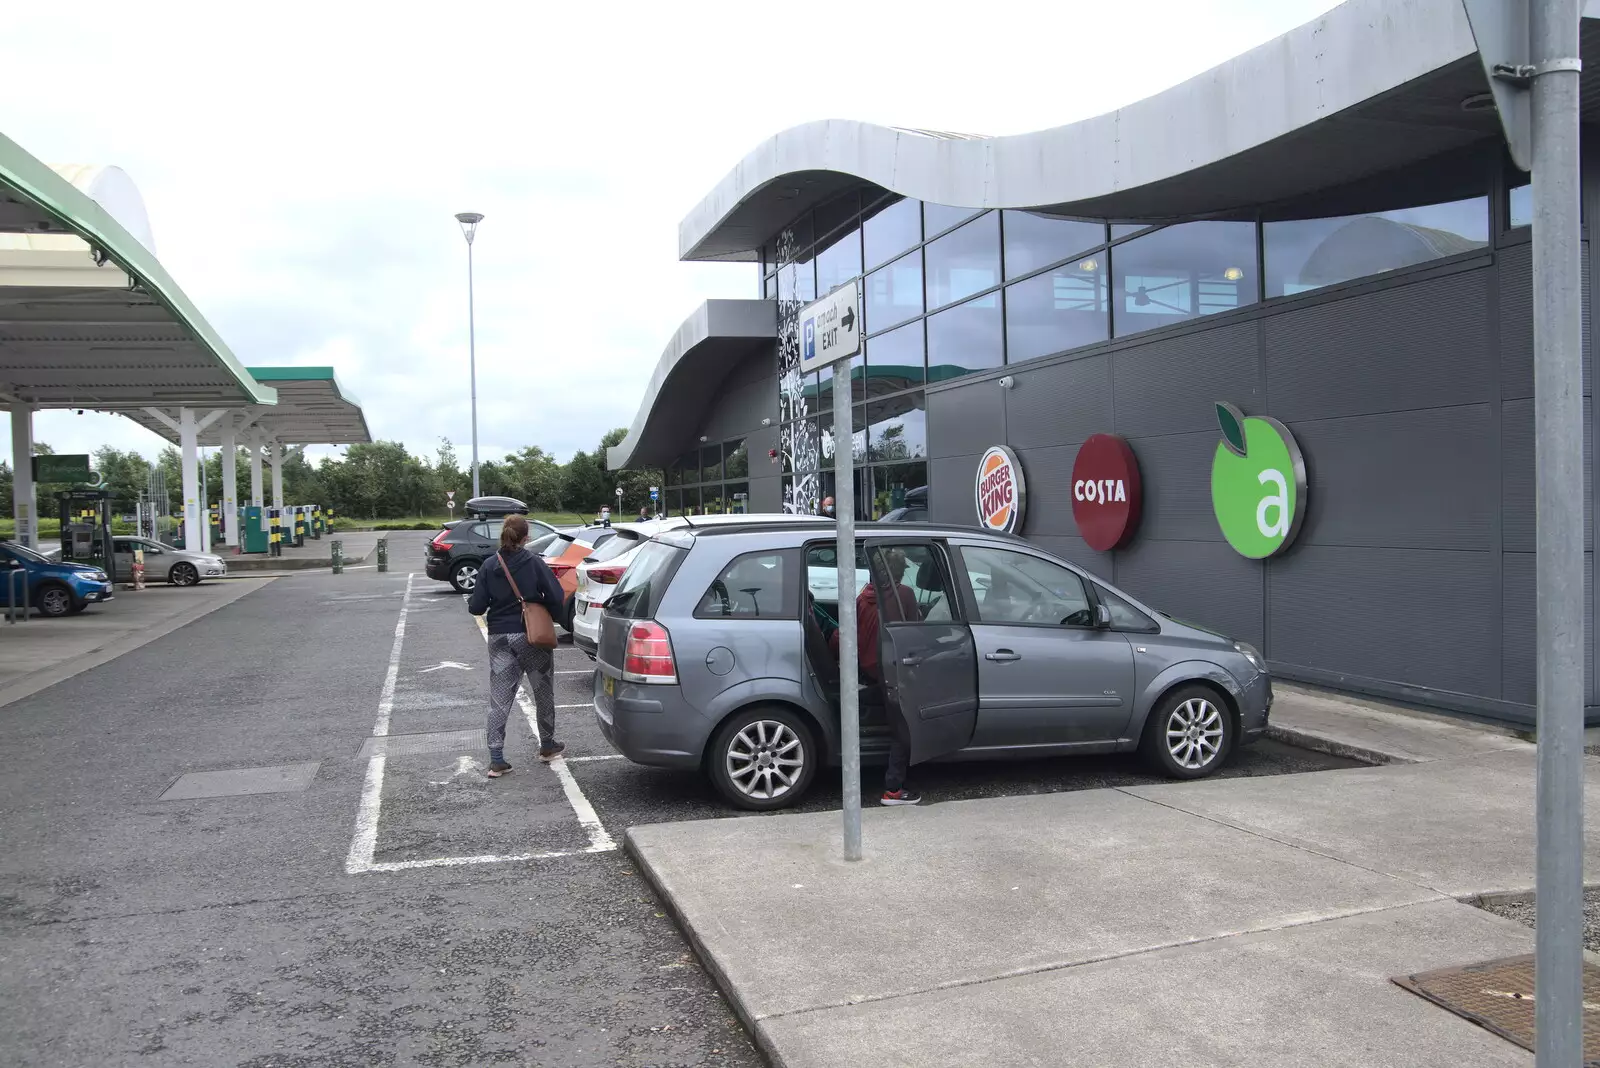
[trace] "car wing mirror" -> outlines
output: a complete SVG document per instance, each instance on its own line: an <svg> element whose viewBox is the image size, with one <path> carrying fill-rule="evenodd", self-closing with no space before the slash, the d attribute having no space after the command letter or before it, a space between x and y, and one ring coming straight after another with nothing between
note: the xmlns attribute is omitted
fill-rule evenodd
<svg viewBox="0 0 1600 1068"><path fill-rule="evenodd" d="M1111 627L1112 623L1111 613L1109 607L1103 603L1097 603L1094 612L1094 621L1096 629L1107 629Z"/></svg>

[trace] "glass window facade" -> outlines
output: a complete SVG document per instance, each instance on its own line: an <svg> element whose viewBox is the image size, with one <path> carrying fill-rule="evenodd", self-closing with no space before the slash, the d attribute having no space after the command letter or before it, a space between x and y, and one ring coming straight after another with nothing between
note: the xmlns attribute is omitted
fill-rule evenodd
<svg viewBox="0 0 1600 1068"><path fill-rule="evenodd" d="M714 444L708 443L685 455L665 473L664 481L667 489L663 492L661 506L666 515L709 514L748 510L748 485L749 461L745 439L734 439ZM793 427L785 427L784 433L793 433Z"/></svg>
<svg viewBox="0 0 1600 1068"><path fill-rule="evenodd" d="M1013 280L1106 244L1106 227L1104 223L1064 219L1021 211L1005 211L1003 217L1005 272L1007 280Z"/></svg>
<svg viewBox="0 0 1600 1068"><path fill-rule="evenodd" d="M927 279L927 304L930 309L943 307L994 287L1000 281L1000 247L999 214L990 212L927 244L925 254L925 267Z"/></svg>
<svg viewBox="0 0 1600 1068"><path fill-rule="evenodd" d="M1106 340L1110 337L1109 288L1104 255L1094 255L1056 267L1007 287L1005 294L1006 341L1008 361L1015 363Z"/></svg>
<svg viewBox="0 0 1600 1068"><path fill-rule="evenodd" d="M918 249L868 275L863 296L865 329L870 333L886 330L923 313L923 284L922 251Z"/></svg>
<svg viewBox="0 0 1600 1068"><path fill-rule="evenodd" d="M841 285L858 277L861 273L861 238L859 229L853 225L847 230L834 235L825 241L816 256L816 287L818 295L825 295Z"/></svg>
<svg viewBox="0 0 1600 1068"><path fill-rule="evenodd" d="M1489 236L1488 197L1476 197L1452 202L1373 213L1326 218L1268 222L1263 225L1266 291L1268 297L1286 296L1487 247Z"/></svg>
<svg viewBox="0 0 1600 1068"><path fill-rule="evenodd" d="M1259 282L1256 267L1256 228L1254 223L1203 221L1165 227L1112 248L1114 328L1119 337L1245 306L1257 300Z"/></svg>
<svg viewBox="0 0 1600 1068"><path fill-rule="evenodd" d="M864 346L868 392L875 395L897 389L921 386L925 380L926 370L923 322L919 320L867 339Z"/></svg>
<svg viewBox="0 0 1600 1068"><path fill-rule="evenodd" d="M1525 183L1512 187L1508 192L1508 223L1510 227L1531 226L1532 216L1532 185Z"/></svg>
<svg viewBox="0 0 1600 1068"><path fill-rule="evenodd" d="M921 242L921 203L913 200L900 200L866 209L868 215L863 224L865 267L871 269L884 263Z"/></svg>
<svg viewBox="0 0 1600 1068"><path fill-rule="evenodd" d="M973 372L1001 366L1004 362L1004 344L999 293L992 293L927 317L928 381L936 383Z"/></svg>
<svg viewBox="0 0 1600 1068"><path fill-rule="evenodd" d="M924 234L929 237L937 235L961 223L979 213L982 209L947 206L924 202L923 206L924 222Z"/></svg>

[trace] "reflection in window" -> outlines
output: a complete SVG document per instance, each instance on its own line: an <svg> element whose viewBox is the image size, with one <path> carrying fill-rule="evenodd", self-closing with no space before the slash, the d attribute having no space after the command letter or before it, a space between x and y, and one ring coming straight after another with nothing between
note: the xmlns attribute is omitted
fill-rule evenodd
<svg viewBox="0 0 1600 1068"><path fill-rule="evenodd" d="M824 295L861 274L861 258L860 233L858 229L852 228L842 233L826 239L816 258L817 284L817 295Z"/></svg>
<svg viewBox="0 0 1600 1068"><path fill-rule="evenodd" d="M1510 227L1531 226L1533 212L1532 189L1531 184L1524 184L1509 189L1509 211L1508 218Z"/></svg>
<svg viewBox="0 0 1600 1068"><path fill-rule="evenodd" d="M718 483L704 486L701 490L702 509L701 514L711 515L720 514L724 511L724 505L722 497L722 485Z"/></svg>
<svg viewBox="0 0 1600 1068"><path fill-rule="evenodd" d="M873 462L894 462L925 458L927 442L925 397L920 391L869 402L863 409L868 438L868 459Z"/></svg>
<svg viewBox="0 0 1600 1068"><path fill-rule="evenodd" d="M724 468L724 477L730 479L743 478L748 477L748 455L745 441L741 439L724 444L725 457Z"/></svg>
<svg viewBox="0 0 1600 1068"><path fill-rule="evenodd" d="M928 522L928 500L927 463L915 462L868 468L867 472L870 477L870 507L866 510L870 519L888 522Z"/></svg>
<svg viewBox="0 0 1600 1068"><path fill-rule="evenodd" d="M927 318L928 377L930 382L944 381L973 371L1002 366L1003 350L1001 312L998 294L991 293Z"/></svg>
<svg viewBox="0 0 1600 1068"><path fill-rule="evenodd" d="M879 210L863 222L865 268L870 269L885 262L921 241L921 203L913 200L899 200Z"/></svg>
<svg viewBox="0 0 1600 1068"><path fill-rule="evenodd" d="M747 553L734 559L705 592L695 612L697 616L723 618L793 618L789 605L792 598L789 589L798 555L791 552Z"/></svg>
<svg viewBox="0 0 1600 1068"><path fill-rule="evenodd" d="M732 513L743 514L749 514L749 491L747 482L730 482L725 485L725 497L727 510Z"/></svg>
<svg viewBox="0 0 1600 1068"><path fill-rule="evenodd" d="M1003 220L1005 269L1007 279L1016 278L1103 244L1106 240L1106 229L1103 223L1064 219L1021 211L1005 211Z"/></svg>
<svg viewBox="0 0 1600 1068"><path fill-rule="evenodd" d="M1103 252L1013 284L1006 289L1005 304L1007 359L1011 364L1105 340L1109 337L1109 296L1105 256Z"/></svg>
<svg viewBox="0 0 1600 1068"><path fill-rule="evenodd" d="M720 445L708 445L701 450L701 461L702 481L714 482L722 480L722 453Z"/></svg>
<svg viewBox="0 0 1600 1068"><path fill-rule="evenodd" d="M1166 227L1113 248L1115 332L1119 337L1251 304L1257 300L1255 225L1248 222L1201 221Z"/></svg>
<svg viewBox="0 0 1600 1068"><path fill-rule="evenodd" d="M852 458L856 462L865 462L867 455L867 434L865 426L863 406L856 406L853 410ZM824 463L831 468L835 453L834 421L830 411L819 417L818 424L821 443L821 453Z"/></svg>
<svg viewBox="0 0 1600 1068"><path fill-rule="evenodd" d="M833 392L836 364L825 368L819 374L819 384L812 410L820 412L831 412L833 404ZM865 400L867 371L861 360L852 360L850 371L852 386L852 403Z"/></svg>
<svg viewBox="0 0 1600 1068"><path fill-rule="evenodd" d="M930 308L941 307L992 287L999 282L999 213L989 212L970 223L928 244L925 251L928 304Z"/></svg>
<svg viewBox="0 0 1600 1068"><path fill-rule="evenodd" d="M1113 241L1150 229L1151 224L1143 223L1111 223L1110 228L1110 236Z"/></svg>
<svg viewBox="0 0 1600 1068"><path fill-rule="evenodd" d="M682 483L687 485L701 481L699 466L699 451L691 451L680 459L679 466L682 472Z"/></svg>
<svg viewBox="0 0 1600 1068"><path fill-rule="evenodd" d="M1285 296L1478 249L1487 246L1489 221L1487 198L1481 196L1455 202L1333 218L1271 222L1263 224L1268 297Z"/></svg>
<svg viewBox="0 0 1600 1068"><path fill-rule="evenodd" d="M678 486L682 484L682 476L681 461L673 461L667 468L665 474L665 485L670 486Z"/></svg>
<svg viewBox="0 0 1600 1068"><path fill-rule="evenodd" d="M803 304L808 303L816 298L816 290L814 266L809 258L798 263L789 265L781 269L778 274L778 300L783 301L791 301Z"/></svg>
<svg viewBox="0 0 1600 1068"><path fill-rule="evenodd" d="M874 272L866 279L865 306L865 329L877 332L897 325L923 312L923 284L922 255L920 249Z"/></svg>
<svg viewBox="0 0 1600 1068"><path fill-rule="evenodd" d="M925 376L924 368L925 362L923 324L919 321L873 337L865 342L869 395L922 384Z"/></svg>
<svg viewBox="0 0 1600 1068"><path fill-rule="evenodd" d="M940 234L977 214L984 209L947 206L924 202L924 233L929 236Z"/></svg>

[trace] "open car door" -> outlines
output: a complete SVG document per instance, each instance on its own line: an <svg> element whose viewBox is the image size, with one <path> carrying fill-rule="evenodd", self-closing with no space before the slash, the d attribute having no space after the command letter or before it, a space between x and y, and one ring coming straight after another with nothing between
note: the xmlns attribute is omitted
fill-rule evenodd
<svg viewBox="0 0 1600 1068"><path fill-rule="evenodd" d="M871 540L868 550L871 578L875 585L880 619L880 658L890 702L898 706L910 730L910 763L921 763L968 746L976 727L978 703L978 665L975 641L966 623L957 617L950 571L944 549L933 541Z"/></svg>

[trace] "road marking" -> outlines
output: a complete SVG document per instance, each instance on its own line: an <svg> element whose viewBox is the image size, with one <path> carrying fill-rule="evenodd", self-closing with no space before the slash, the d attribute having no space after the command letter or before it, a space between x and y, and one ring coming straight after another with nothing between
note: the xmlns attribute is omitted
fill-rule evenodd
<svg viewBox="0 0 1600 1068"><path fill-rule="evenodd" d="M561 758L567 762L588 762L623 759L624 758L622 754L611 753L613 754L603 754L567 757Z"/></svg>
<svg viewBox="0 0 1600 1068"><path fill-rule="evenodd" d="M589 669L559 670L554 673L558 675L576 675L581 674L588 675L592 675L595 669L591 668Z"/></svg>
<svg viewBox="0 0 1600 1068"><path fill-rule="evenodd" d="M586 709L594 707L592 702L574 704L560 704L556 705L557 710L582 708Z"/></svg>
<svg viewBox="0 0 1600 1068"><path fill-rule="evenodd" d="M580 849L509 855L489 855L434 858L422 860L374 863L364 870L379 872L395 872L423 868L465 866L470 865L554 859L610 851L616 848L613 843L598 847L592 846Z"/></svg>
<svg viewBox="0 0 1600 1068"><path fill-rule="evenodd" d="M446 669L453 669L469 671L472 669L470 665L458 662L450 661L443 661L436 666L427 669L423 669L418 673L429 673Z"/></svg>
<svg viewBox="0 0 1600 1068"><path fill-rule="evenodd" d="M463 755L458 758L454 772L445 780L430 780L433 785L447 785L455 779L465 776L473 776L485 770L472 755Z"/></svg>
<svg viewBox="0 0 1600 1068"><path fill-rule="evenodd" d="M356 874L373 869L386 756L376 755L369 759L355 830L346 864L347 874ZM408 573L401 608L394 632L394 640L380 699L373 735L379 737L387 736L392 712L408 613L410 608L413 575Z"/></svg>

